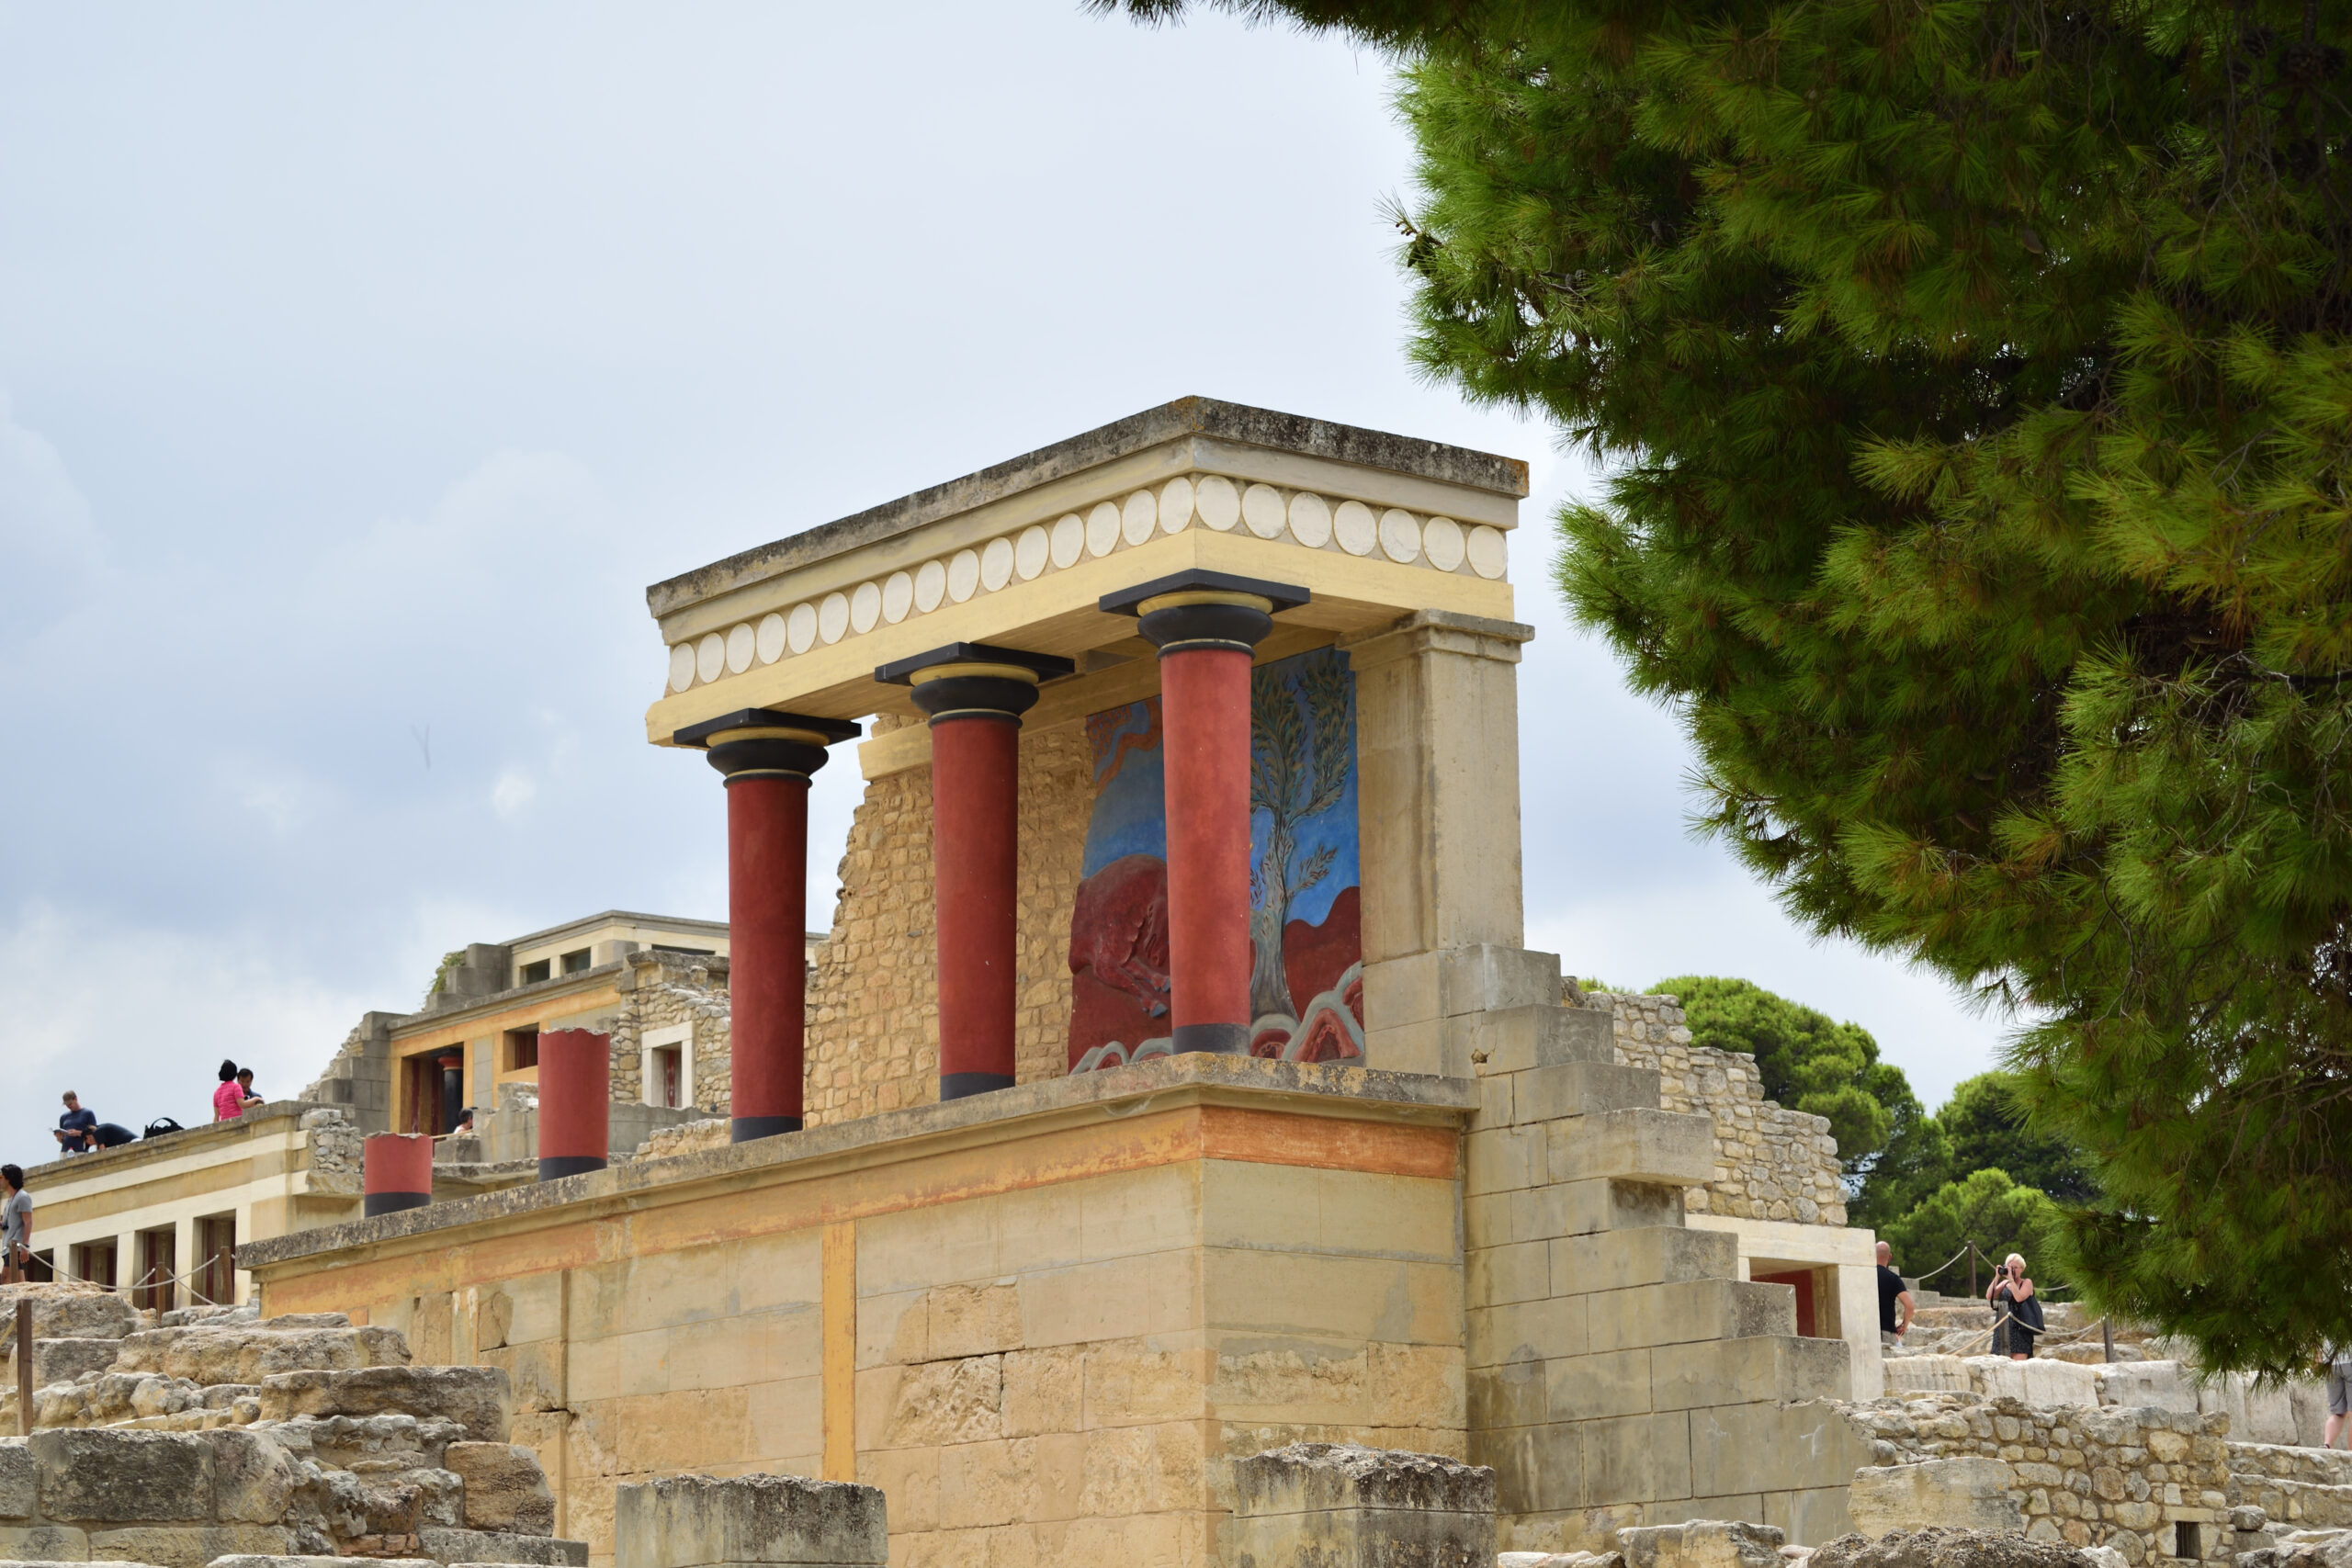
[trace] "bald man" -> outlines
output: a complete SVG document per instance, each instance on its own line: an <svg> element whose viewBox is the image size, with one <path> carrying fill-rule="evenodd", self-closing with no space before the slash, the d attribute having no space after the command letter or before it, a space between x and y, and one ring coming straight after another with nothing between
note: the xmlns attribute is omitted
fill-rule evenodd
<svg viewBox="0 0 2352 1568"><path fill-rule="evenodd" d="M1875 1251L1883 1347L1899 1347L1914 1317L1915 1304L1913 1297L1903 1279L1891 1265L1892 1250L1888 1242L1881 1241L1876 1244Z"/></svg>

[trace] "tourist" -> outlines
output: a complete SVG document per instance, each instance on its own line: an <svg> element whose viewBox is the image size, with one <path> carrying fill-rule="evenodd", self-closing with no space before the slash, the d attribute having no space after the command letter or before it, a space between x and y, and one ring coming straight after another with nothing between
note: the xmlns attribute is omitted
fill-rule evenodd
<svg viewBox="0 0 2352 1568"><path fill-rule="evenodd" d="M249 1067L239 1067L236 1077L240 1099L240 1114L243 1109L259 1107L266 1102L253 1090L253 1070Z"/></svg>
<svg viewBox="0 0 2352 1568"><path fill-rule="evenodd" d="M238 1082L238 1069L233 1061L224 1059L218 1069L220 1083L213 1095L213 1106L216 1122L237 1118L242 1114L243 1104L243 1092Z"/></svg>
<svg viewBox="0 0 2352 1568"><path fill-rule="evenodd" d="M1888 1242L1881 1241L1876 1244L1875 1254L1883 1347L1900 1347L1916 1313L1914 1299L1901 1275L1891 1266L1892 1249ZM1899 1323L1897 1317L1898 1303L1900 1308Z"/></svg>
<svg viewBox="0 0 2352 1568"><path fill-rule="evenodd" d="M471 1107L466 1107L461 1111L450 1135L461 1135L471 1134L475 1130L475 1110Z"/></svg>
<svg viewBox="0 0 2352 1568"><path fill-rule="evenodd" d="M1996 1315L1992 1352L2022 1361L2031 1358L2035 1337L2044 1329L2044 1316L2031 1280L2026 1275L2024 1259L2017 1253L2008 1254L1986 1295Z"/></svg>
<svg viewBox="0 0 2352 1568"><path fill-rule="evenodd" d="M63 1153L70 1156L93 1151L97 1145L96 1133L97 1122L95 1113L81 1107L76 1092L69 1089L62 1096L65 1111L60 1117L54 1135Z"/></svg>
<svg viewBox="0 0 2352 1568"><path fill-rule="evenodd" d="M2324 1427L2323 1447L2333 1449L2352 1421L2346 1419L2352 1416L2352 1346L2331 1343L2325 1348L2325 1359L2321 1368L2325 1379L2328 1413Z"/></svg>
<svg viewBox="0 0 2352 1568"><path fill-rule="evenodd" d="M5 1195L0 1195L0 1283L25 1282L30 1259L32 1201L24 1190L24 1177L21 1168L14 1164L0 1165L0 1188L5 1188Z"/></svg>

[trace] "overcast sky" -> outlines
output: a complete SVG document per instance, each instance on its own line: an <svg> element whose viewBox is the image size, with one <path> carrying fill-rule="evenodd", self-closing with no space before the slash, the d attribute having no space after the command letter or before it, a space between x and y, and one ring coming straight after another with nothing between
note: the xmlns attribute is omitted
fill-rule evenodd
<svg viewBox="0 0 2352 1568"><path fill-rule="evenodd" d="M1204 394L1524 457L1535 477L1512 561L1521 617L1540 628L1521 675L1529 943L1627 987L1690 971L1742 975L1870 1029L1930 1102L1992 1060L2004 1026L1901 964L1804 937L1720 848L1688 836L1690 753L1670 714L1628 695L1608 650L1568 628L1544 575L1551 511L1591 480L1545 431L1415 380L1402 356L1404 294L1381 208L1408 179L1385 62L1342 45L1207 18L1161 32L1086 16L1069 0L854 7L745 5L121 6L0 4L0 1156L45 1158L57 1091L74 1086L109 1121L204 1120L219 1057L250 1062L273 1098L299 1091L365 1010L414 1008L441 953L613 907L724 918L723 794L700 760L644 745L640 713L662 690L664 653L641 596L646 583L1186 394ZM819 922L856 784L845 752L818 786Z"/></svg>

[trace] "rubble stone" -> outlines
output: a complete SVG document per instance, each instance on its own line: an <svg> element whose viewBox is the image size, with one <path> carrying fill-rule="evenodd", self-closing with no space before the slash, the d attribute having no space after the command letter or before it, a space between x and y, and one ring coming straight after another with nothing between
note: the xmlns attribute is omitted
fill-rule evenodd
<svg viewBox="0 0 2352 1568"><path fill-rule="evenodd" d="M470 1529L517 1530L535 1535L551 1534L554 1521L554 1500L536 1452L526 1446L467 1441L448 1444L443 1461L463 1483L463 1525Z"/></svg>
<svg viewBox="0 0 2352 1568"><path fill-rule="evenodd" d="M283 1420L299 1415L366 1416L396 1413L459 1422L469 1440L503 1443L508 1439L512 1407L509 1382L505 1371L495 1367L389 1366L349 1371L306 1371L275 1374L264 1379L260 1410L265 1420Z"/></svg>
<svg viewBox="0 0 2352 1568"><path fill-rule="evenodd" d="M1781 1568L1785 1534L1781 1529L1746 1522L1700 1519L1669 1526L1625 1528L1617 1532L1625 1568Z"/></svg>
<svg viewBox="0 0 2352 1568"><path fill-rule="evenodd" d="M66 1429L35 1432L28 1444L38 1475L40 1512L50 1522L206 1520L211 1514L211 1452L196 1435L164 1432ZM109 1554L145 1557L144 1551L120 1551Z"/></svg>

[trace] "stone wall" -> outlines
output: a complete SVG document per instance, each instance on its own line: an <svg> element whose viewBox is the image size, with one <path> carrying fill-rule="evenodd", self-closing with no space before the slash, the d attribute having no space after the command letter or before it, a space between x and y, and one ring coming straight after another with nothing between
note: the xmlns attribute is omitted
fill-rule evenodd
<svg viewBox="0 0 2352 1568"><path fill-rule="evenodd" d="M2224 1562L2232 1556L2228 1416L2152 1408L2037 1407L2009 1397L1985 1401L1962 1393L1848 1407L1858 1431L1867 1438L1876 1465L1857 1472L1852 1507L1856 1526L1867 1532L1893 1526L1873 1519L1872 1498L1884 1495L1891 1513L1916 1514L1936 1489L1906 1485L1903 1467L1964 1459L1996 1461L2004 1470L1993 1473L2030 1539L2115 1549L2132 1564L2179 1555L2181 1522L2197 1527L2197 1557ZM1954 1522L1914 1517L1903 1524ZM1966 1498L1980 1512L1986 1497Z"/></svg>
<svg viewBox="0 0 2352 1568"><path fill-rule="evenodd" d="M1567 999L1611 1014L1619 1062L1659 1070L1661 1106L1668 1111L1706 1112L1715 1122L1716 1179L1687 1194L1688 1213L1843 1227L1847 1215L1837 1146L1826 1119L1782 1108L1764 1098L1753 1056L1694 1045L1678 998L1671 996L1593 992L1578 992Z"/></svg>
<svg viewBox="0 0 2352 1568"><path fill-rule="evenodd" d="M611 1095L617 1101L640 1100L643 1089L640 1043L645 1032L689 1022L694 1026L693 1104L714 1113L726 1114L731 1106L730 1085L729 964L727 957L645 951L630 953L618 984L623 1002L612 1021Z"/></svg>
<svg viewBox="0 0 2352 1568"><path fill-rule="evenodd" d="M810 1125L844 1121L936 1100L938 1036L930 769L922 766L871 780L855 813L840 870L842 889L830 939L821 945L810 990L806 1114ZM1091 793L1091 766L1081 727L1063 726L1051 730L1023 730L1020 746L1019 969L1016 983L1016 1080L1023 1083L1065 1074L1071 996L1068 945ZM884 715L874 720L877 736L916 721Z"/></svg>

